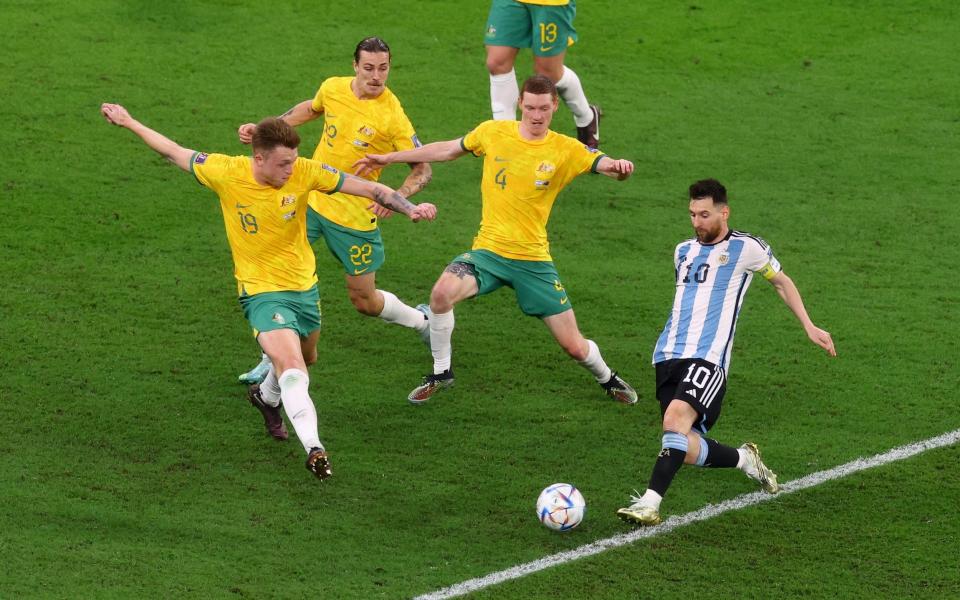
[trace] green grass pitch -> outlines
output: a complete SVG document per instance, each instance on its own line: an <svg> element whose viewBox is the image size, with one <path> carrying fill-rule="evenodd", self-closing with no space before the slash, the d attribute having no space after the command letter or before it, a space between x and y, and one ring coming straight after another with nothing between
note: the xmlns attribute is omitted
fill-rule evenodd
<svg viewBox="0 0 960 600"><path fill-rule="evenodd" d="M636 175L626 183L584 176L559 196L550 224L553 254L584 331L642 395L636 407L616 405L555 345L540 322L522 316L506 290L459 307L454 341L458 386L419 408L404 399L431 363L415 334L356 314L347 300L340 269L321 245L317 254L325 323L310 387L335 476L321 485L304 470L300 445L269 440L236 379L258 356L234 296L230 257L215 196L97 114L101 101L123 102L140 120L189 148L240 155L235 128L309 98L325 77L350 73L353 47L365 35L381 35L394 47L390 82L424 141L456 138L490 116L482 37L488 3L481 0L320 3L39 1L0 3L0 148L0 372L4 430L0 442L0 598L399 598L415 596L626 531L613 514L634 487L643 489L660 442L650 354L672 302L672 248L690 233L684 192L693 179L716 176L731 190L732 226L764 236L800 289L814 321L833 333L840 356L831 361L812 345L769 285L755 281L740 322L723 416L712 433L729 444L755 440L783 482L960 427L957 404L960 316L957 185L960 154L960 7L953 1L668 2L581 0L577 20L580 41L567 54L590 98L603 106L602 149L636 162ZM483 598L754 598L960 597L959 448L954 445L478 592ZM384 222L387 261L377 282L410 303L423 302L449 258L468 248L479 222L479 161L467 157L434 167L434 181L419 198L439 205L436 223ZM754 489L738 473L683 469L663 505L664 516L682 514ZM539 526L532 506L541 488L556 481L574 482L589 502L583 526L563 536ZM305 125L303 153L311 153L321 128ZM553 128L572 135L571 115L562 107ZM407 169L393 166L384 181L397 186ZM526 52L516 67L522 76L532 68Z"/></svg>

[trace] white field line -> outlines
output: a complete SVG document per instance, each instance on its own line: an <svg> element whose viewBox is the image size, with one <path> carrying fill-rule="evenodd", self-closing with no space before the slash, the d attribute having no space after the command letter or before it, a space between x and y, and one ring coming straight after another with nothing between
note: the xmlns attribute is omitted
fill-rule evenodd
<svg viewBox="0 0 960 600"><path fill-rule="evenodd" d="M776 498L780 495L799 491L867 469L905 459L929 450L952 445L960 441L960 429L922 441L902 446L868 458L861 458L833 468L808 475L781 485L780 494L772 495L760 491L749 493L682 515L673 516L656 526L642 528L591 543L575 549L555 554L481 577L465 581L415 598L414 600L441 600L460 596L549 568L633 543L638 540L664 534L682 526L716 517L726 512L748 507Z"/></svg>

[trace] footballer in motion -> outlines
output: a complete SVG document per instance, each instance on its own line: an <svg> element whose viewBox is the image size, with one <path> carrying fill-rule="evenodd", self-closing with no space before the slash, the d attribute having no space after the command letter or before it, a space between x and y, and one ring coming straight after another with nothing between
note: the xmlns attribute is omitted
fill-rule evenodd
<svg viewBox="0 0 960 600"><path fill-rule="evenodd" d="M567 136L548 129L559 104L556 85L546 76L535 75L526 80L521 89L521 121L485 121L461 138L429 144L419 148L382 155L370 154L355 163L359 174L397 162L415 163L453 160L467 154L483 157L481 189L482 220L471 250L455 257L437 280L431 292L429 326L433 368L408 395L410 403L422 403L454 382L451 339L454 326L454 306L465 299L486 295L504 286L512 287L523 314L540 318L565 352L589 371L610 397L627 404L635 404L638 396L631 386L607 366L596 343L585 338L579 330L571 302L550 255L546 227L554 203L561 190L577 177L588 172L602 174L621 181L631 176L635 166L627 159L614 159Z"/></svg>
<svg viewBox="0 0 960 600"><path fill-rule="evenodd" d="M344 174L322 163L296 156L300 138L293 128L281 120L268 117L255 126L252 136L252 156L231 156L198 152L181 146L133 118L122 105L105 103L100 110L108 122L134 132L147 146L218 194L232 256L240 303L264 353L271 358L270 374L277 386L263 388L259 406L271 435L285 440L287 435L279 407L284 408L307 454L306 468L321 480L331 476L330 460L319 437L316 410L309 393L307 366L316 361L320 322L315 257L306 237L307 195L312 190L333 193L339 191L368 198L387 208L404 213L413 220L436 218L436 208L430 204L415 205L385 185Z"/></svg>
<svg viewBox="0 0 960 600"><path fill-rule="evenodd" d="M793 282L782 270L771 249L761 238L728 228L730 210L725 187L713 178L694 182L689 189L689 214L696 236L675 246L674 261L676 290L672 311L655 347L653 358L656 375L656 393L662 412L662 444L645 493L634 496L632 505L617 510L618 517L635 524L654 525L660 522L659 508L663 497L680 467L685 464L714 468L738 468L770 494L779 490L776 474L765 465L755 444L747 443L735 449L706 436L719 417L724 396L736 322L746 291L756 273L768 280L800 322L809 339L833 357L836 353L831 335L815 325L808 316L799 292Z"/></svg>

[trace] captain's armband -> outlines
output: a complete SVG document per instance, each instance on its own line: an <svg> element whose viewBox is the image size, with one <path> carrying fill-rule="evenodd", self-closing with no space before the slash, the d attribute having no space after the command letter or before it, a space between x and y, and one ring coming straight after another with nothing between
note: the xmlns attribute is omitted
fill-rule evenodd
<svg viewBox="0 0 960 600"><path fill-rule="evenodd" d="M774 265L769 262L757 272L767 280L769 280L776 276L779 271L774 266Z"/></svg>

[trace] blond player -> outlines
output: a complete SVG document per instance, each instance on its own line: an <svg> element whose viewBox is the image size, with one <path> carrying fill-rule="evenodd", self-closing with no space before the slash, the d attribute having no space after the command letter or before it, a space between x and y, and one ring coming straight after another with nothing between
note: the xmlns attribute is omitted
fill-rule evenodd
<svg viewBox="0 0 960 600"><path fill-rule="evenodd" d="M240 304L263 350L274 364L262 386L262 411L269 431L277 438L287 437L279 410L282 404L308 456L305 466L321 480L331 475L329 458L319 438L316 410L308 392L307 366L316 361L320 320L314 255L305 237L307 192L313 189L331 193L340 190L371 199L392 210L400 211L414 220L435 218L435 207L429 204L413 205L400 194L386 186L346 175L324 164L296 156L300 138L292 127L277 119L265 119L256 126L252 137L253 157L203 153L184 148L132 118L123 106L103 103L100 111L110 123L129 129L141 138L149 147L217 193L232 254Z"/></svg>
<svg viewBox="0 0 960 600"><path fill-rule="evenodd" d="M630 405L637 401L636 391L605 364L597 345L580 334L570 301L549 253L546 225L557 194L575 177L593 171L624 181L634 171L632 162L610 158L570 138L548 129L559 102L555 84L546 76L536 75L524 82L521 98L522 121L486 121L460 139L433 143L417 149L383 155L369 155L357 163L360 172L395 162L431 162L452 160L469 153L484 157L482 184L482 222L471 251L455 257L434 285L430 299L430 331L434 368L408 396L408 401L419 404L453 382L451 339L454 323L453 306L465 299L489 293L505 285L513 288L523 313L541 318L561 347L590 372L611 397Z"/></svg>
<svg viewBox="0 0 960 600"><path fill-rule="evenodd" d="M300 102L279 118L295 126L323 117L323 133L312 158L344 171L365 154L411 149L420 145L417 136L398 99L386 86L391 60L390 47L380 38L372 37L361 40L354 52L354 77L331 77L324 81L313 98ZM375 273L386 260L377 217L389 216L390 212L374 204L372 211L368 199L341 191L329 194L311 193L307 221L308 240L311 244L322 237L330 251L344 268L346 285L350 300L358 312L416 330L428 342L428 325L424 313L404 303L393 293L377 288ZM399 191L407 198L426 187L431 177L430 165L411 162L411 171ZM240 376L241 383L258 383L269 364L265 355L259 366ZM239 137L245 144L250 141L253 123L239 127ZM368 180L377 181L381 173L379 169L364 175Z"/></svg>

